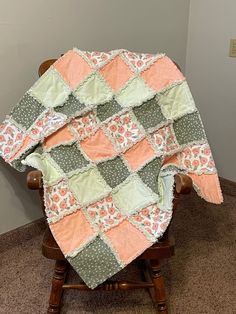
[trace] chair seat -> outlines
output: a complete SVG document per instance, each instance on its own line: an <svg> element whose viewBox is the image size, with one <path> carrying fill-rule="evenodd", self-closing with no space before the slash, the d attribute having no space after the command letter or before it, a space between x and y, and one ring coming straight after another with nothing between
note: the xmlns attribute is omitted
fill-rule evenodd
<svg viewBox="0 0 236 314"><path fill-rule="evenodd" d="M50 230L50 229L48 225L45 231L42 243L42 253L46 258L56 260L64 260L65 258L61 250L55 240Z"/></svg>
<svg viewBox="0 0 236 314"><path fill-rule="evenodd" d="M141 255L137 258L140 259L157 259L168 258L174 255L174 241L173 237L169 236L170 237L164 237L158 242L154 244L149 248ZM49 226L47 226L47 227L44 234L42 245L42 252L45 257L49 259L58 260L64 260L65 258L61 250L55 240L50 230Z"/></svg>

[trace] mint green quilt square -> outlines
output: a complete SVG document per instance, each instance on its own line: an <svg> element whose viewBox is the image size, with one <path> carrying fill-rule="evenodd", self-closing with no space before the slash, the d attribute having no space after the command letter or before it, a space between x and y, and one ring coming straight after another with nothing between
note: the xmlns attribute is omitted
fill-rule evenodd
<svg viewBox="0 0 236 314"><path fill-rule="evenodd" d="M125 87L121 89L121 91L117 94L116 98L119 104L123 107L128 107L140 105L142 102L154 96L154 91L149 88L144 81L140 76L136 76L129 81Z"/></svg>
<svg viewBox="0 0 236 314"><path fill-rule="evenodd" d="M106 196L111 190L111 188L107 185L105 181L102 177L97 169L98 168L89 168L91 169L85 171L81 173L76 174L72 176L68 179L68 182L70 189L74 194L78 200L82 205L86 205Z"/></svg>
<svg viewBox="0 0 236 314"><path fill-rule="evenodd" d="M158 204L161 209L167 211L167 210L171 210L173 207L173 198L174 188L173 190L174 184L174 175L170 174L165 176L164 175L159 177L159 185L160 197L159 202Z"/></svg>
<svg viewBox="0 0 236 314"><path fill-rule="evenodd" d="M163 113L167 119L176 119L188 113L191 113L196 110L196 107L191 93L188 85L186 81L185 81L180 84L174 86L158 96L159 102L160 105Z"/></svg>
<svg viewBox="0 0 236 314"><path fill-rule="evenodd" d="M80 252L74 257L68 257L68 260L72 266L78 273L79 275L89 288L93 289L99 284L103 282L121 270L121 267L116 258L114 254L108 245L99 237L97 237L88 245Z"/></svg>
<svg viewBox="0 0 236 314"><path fill-rule="evenodd" d="M113 199L115 204L124 214L128 215L143 207L148 205L154 202L158 199L152 192L149 188L145 186L145 185L138 176L134 176L131 180L129 179L127 183L123 184L122 185L117 191L113 192Z"/></svg>
<svg viewBox="0 0 236 314"><path fill-rule="evenodd" d="M86 105L96 105L104 103L112 99L113 95L112 91L110 89L105 81L102 77L98 72L95 72L88 76L86 80L79 85L74 92L75 96L78 98L80 102L85 104Z"/></svg>
<svg viewBox="0 0 236 314"><path fill-rule="evenodd" d="M43 175L43 178L44 182L50 185L56 182L63 177L63 174L59 172L59 171L53 163L53 161L46 155L41 155L38 153L36 153L35 152L30 154L21 162L25 165L27 165L37 169L41 171Z"/></svg>
<svg viewBox="0 0 236 314"><path fill-rule="evenodd" d="M180 118L173 123L173 129L177 140L180 145L189 143L206 139L206 137L201 121L201 119L198 112L193 112L195 113L188 114Z"/></svg>
<svg viewBox="0 0 236 314"><path fill-rule="evenodd" d="M60 76L55 69L50 69L44 73L39 79L31 88L29 91L32 96L33 96L46 107L51 108L56 107L63 104L66 100L71 92L71 90L69 87L63 80Z"/></svg>

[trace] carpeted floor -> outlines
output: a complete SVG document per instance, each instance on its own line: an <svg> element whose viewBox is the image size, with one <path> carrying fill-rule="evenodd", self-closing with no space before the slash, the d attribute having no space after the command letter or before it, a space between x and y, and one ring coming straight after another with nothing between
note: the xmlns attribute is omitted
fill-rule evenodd
<svg viewBox="0 0 236 314"><path fill-rule="evenodd" d="M225 195L225 201L221 206L208 204L193 193L185 197L185 201L179 207L172 221L172 229L176 242L176 255L163 266L163 270L169 302L169 309L171 314L216 314L220 313L229 314L236 314L236 198L230 195ZM37 234L32 238L10 248L0 254L1 271L0 300L0 314L17 314L46 313L47 304L49 293L53 262L45 259L41 254L40 249L42 234ZM103 313L107 314L116 313L157 313L146 290L137 290L128 292L88 292L66 291L64 295L64 305L61 313L76 313ZM119 279L128 273L135 277L139 276L137 266L133 263L119 274ZM70 275L71 280L76 280L76 276L72 271Z"/></svg>

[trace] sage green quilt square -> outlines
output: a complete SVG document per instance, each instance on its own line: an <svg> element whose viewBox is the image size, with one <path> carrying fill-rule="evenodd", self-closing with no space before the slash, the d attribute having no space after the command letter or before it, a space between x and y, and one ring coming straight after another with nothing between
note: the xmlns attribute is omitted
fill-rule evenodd
<svg viewBox="0 0 236 314"><path fill-rule="evenodd" d="M156 97L153 98L145 102L140 106L133 108L133 111L135 115L138 120L146 130L150 128L154 128L158 126L158 125L166 120L166 119L162 113L161 109L156 98Z"/></svg>
<svg viewBox="0 0 236 314"><path fill-rule="evenodd" d="M132 214L134 212L157 201L157 197L155 197L151 190L147 187L145 185L142 181L138 176L134 176L136 177L133 177L122 185L117 191L113 191L112 195L114 203L120 211L126 215Z"/></svg>
<svg viewBox="0 0 236 314"><path fill-rule="evenodd" d="M107 184L113 188L115 187L122 182L128 177L130 173L128 169L125 165L122 160L119 156L118 156L114 158L114 159L102 162L97 165L99 171L107 183Z"/></svg>
<svg viewBox="0 0 236 314"><path fill-rule="evenodd" d="M65 173L84 167L89 163L84 157L77 146L75 142L71 145L64 145L58 146L50 150L50 154L51 156L54 160Z"/></svg>
<svg viewBox="0 0 236 314"><path fill-rule="evenodd" d="M68 184L70 189L74 194L78 201L80 203L84 206L88 205L106 196L111 192L111 188L107 185L105 181L102 177L97 168L90 168L90 169L83 172L72 175L68 180Z"/></svg>
<svg viewBox="0 0 236 314"><path fill-rule="evenodd" d="M64 114L69 117L72 117L77 113L85 108L85 105L80 102L73 94L70 94L68 98L62 106L55 107L54 109L56 112Z"/></svg>
<svg viewBox="0 0 236 314"><path fill-rule="evenodd" d="M117 113L122 110L122 108L113 97L112 99L104 104L98 105L97 110L97 115L101 122L102 121L103 121Z"/></svg>
<svg viewBox="0 0 236 314"><path fill-rule="evenodd" d="M103 282L115 274L122 269L110 247L99 237L96 237L93 241L74 257L69 257L68 260L72 266L76 271L89 288L93 289L99 284Z"/></svg>
<svg viewBox="0 0 236 314"><path fill-rule="evenodd" d="M44 107L36 100L30 95L26 93L19 102L14 108L11 112L12 117L17 123L21 125L27 129L31 126L38 117L46 108Z"/></svg>
<svg viewBox="0 0 236 314"><path fill-rule="evenodd" d="M193 112L195 113L188 114L175 121L173 124L173 127L175 134L177 140L180 145L185 144L196 141L202 140L206 138L206 136L201 122L200 117L198 112Z"/></svg>
<svg viewBox="0 0 236 314"><path fill-rule="evenodd" d="M161 168L162 162L162 158L156 158L154 159L143 167L142 169L137 172L140 177L145 184L154 192L157 194L158 194L158 176Z"/></svg>

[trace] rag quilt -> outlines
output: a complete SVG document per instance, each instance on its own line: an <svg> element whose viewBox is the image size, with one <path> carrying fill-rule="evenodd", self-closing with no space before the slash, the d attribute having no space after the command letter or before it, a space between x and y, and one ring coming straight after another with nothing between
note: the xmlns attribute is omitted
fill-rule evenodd
<svg viewBox="0 0 236 314"><path fill-rule="evenodd" d="M94 288L118 272L156 242L164 233L172 217L172 205L174 181L174 175L181 172L191 176L196 192L207 201L218 204L223 201L216 168L201 119L188 85L184 76L171 59L164 53L149 54L132 52L125 49L119 49L106 52L90 52L73 48L60 57L32 86L22 97L2 123L0 129L0 153L4 160L19 171L25 171L26 166L31 166L41 171L43 175L45 209L49 226L54 237L66 258L78 273L89 288Z"/></svg>

